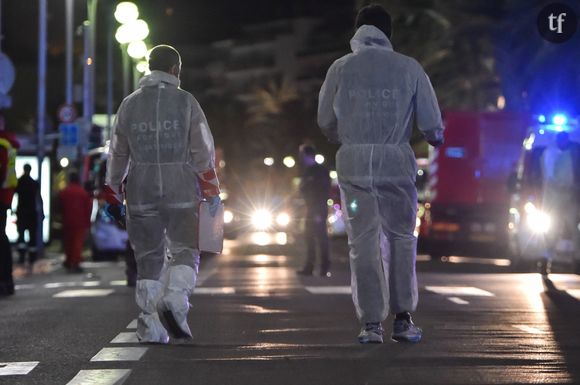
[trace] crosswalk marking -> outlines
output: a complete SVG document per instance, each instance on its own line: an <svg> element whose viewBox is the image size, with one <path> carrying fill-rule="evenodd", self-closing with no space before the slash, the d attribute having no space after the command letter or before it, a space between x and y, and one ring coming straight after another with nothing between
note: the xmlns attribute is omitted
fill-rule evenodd
<svg viewBox="0 0 580 385"><path fill-rule="evenodd" d="M476 287L462 286L426 286L425 289L434 293L442 295L468 296L484 296L488 297L495 295L492 293Z"/></svg>
<svg viewBox="0 0 580 385"><path fill-rule="evenodd" d="M91 358L90 362L107 361L138 361L146 352L149 349L145 347L125 347L121 348L102 348L95 356Z"/></svg>
<svg viewBox="0 0 580 385"><path fill-rule="evenodd" d="M18 284L20 285L15 285L15 290L22 290L29 289L33 289L37 286L34 284Z"/></svg>
<svg viewBox="0 0 580 385"><path fill-rule="evenodd" d="M312 294L351 294L351 287L349 286L306 286L305 289Z"/></svg>
<svg viewBox="0 0 580 385"><path fill-rule="evenodd" d="M127 286L127 281L125 280L113 280L112 282L111 280L109 284L112 286Z"/></svg>
<svg viewBox="0 0 580 385"><path fill-rule="evenodd" d="M532 334L546 334L546 332L537 328L532 327L525 325L513 325L514 327L525 332Z"/></svg>
<svg viewBox="0 0 580 385"><path fill-rule="evenodd" d="M66 384L68 385L121 385L126 381L132 371L128 369L101 369L99 370L80 370L75 377Z"/></svg>
<svg viewBox="0 0 580 385"><path fill-rule="evenodd" d="M76 282L72 281L74 282L55 282L44 284L44 288L50 289L54 288L71 287L93 287L98 286L102 283L99 281L94 281Z"/></svg>
<svg viewBox="0 0 580 385"><path fill-rule="evenodd" d="M137 319L132 320L129 324L128 324L126 328L129 329L137 329Z"/></svg>
<svg viewBox="0 0 580 385"><path fill-rule="evenodd" d="M100 297L107 296L113 293L115 291L112 289L80 289L78 290L66 290L53 295L54 298L68 298L89 297Z"/></svg>
<svg viewBox="0 0 580 385"><path fill-rule="evenodd" d="M32 361L30 362L0 362L0 376L25 375L26 375L36 367L40 363L36 361Z"/></svg>
<svg viewBox="0 0 580 385"><path fill-rule="evenodd" d="M120 332L110 343L114 344L125 343L138 343L139 341L135 332Z"/></svg>
<svg viewBox="0 0 580 385"><path fill-rule="evenodd" d="M469 304L469 302L458 297L449 297L448 300L454 303L461 305L465 305Z"/></svg>
<svg viewBox="0 0 580 385"><path fill-rule="evenodd" d="M235 288L231 287L197 287L194 291L194 295L196 294L213 295L226 294L230 295L231 294L235 294Z"/></svg>

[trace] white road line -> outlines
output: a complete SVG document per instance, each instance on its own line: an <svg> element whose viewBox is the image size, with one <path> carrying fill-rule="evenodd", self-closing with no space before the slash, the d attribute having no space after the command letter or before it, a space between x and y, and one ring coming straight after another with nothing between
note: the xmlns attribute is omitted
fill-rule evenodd
<svg viewBox="0 0 580 385"><path fill-rule="evenodd" d="M145 347L123 347L121 348L103 348L90 360L91 362L106 361L138 361L146 352L149 349Z"/></svg>
<svg viewBox="0 0 580 385"><path fill-rule="evenodd" d="M125 280L112 280L114 281L110 281L110 285L113 286L127 286L127 281Z"/></svg>
<svg viewBox="0 0 580 385"><path fill-rule="evenodd" d="M229 295L231 294L235 294L235 288L231 287L199 287L194 289L194 295L196 294L207 295L214 295L225 294Z"/></svg>
<svg viewBox="0 0 580 385"><path fill-rule="evenodd" d="M454 303L461 305L465 305L469 304L469 302L458 297L449 297L448 300Z"/></svg>
<svg viewBox="0 0 580 385"><path fill-rule="evenodd" d="M100 370L80 370L75 377L66 384L68 385L121 385L126 381L132 371L128 369L102 369Z"/></svg>
<svg viewBox="0 0 580 385"><path fill-rule="evenodd" d="M55 282L53 283L48 283L44 285L44 287L49 289L53 288L70 287L78 286L81 284L77 282Z"/></svg>
<svg viewBox="0 0 580 385"><path fill-rule="evenodd" d="M35 361L33 362L0 362L0 376L25 375L26 375L36 367L40 362Z"/></svg>
<svg viewBox="0 0 580 385"><path fill-rule="evenodd" d="M128 324L126 328L129 329L137 329L137 321L138 323L137 319L132 320L129 324Z"/></svg>
<svg viewBox="0 0 580 385"><path fill-rule="evenodd" d="M113 293L115 289L81 289L77 290L66 290L53 295L54 298L68 298L89 297L100 297L107 296Z"/></svg>
<svg viewBox="0 0 580 385"><path fill-rule="evenodd" d="M306 286L305 289L312 294L320 294L324 295L331 294L351 294L351 286Z"/></svg>
<svg viewBox="0 0 580 385"><path fill-rule="evenodd" d="M425 289L432 292L442 295L471 296L494 296L494 294L490 292L480 289L476 287L462 286L426 286Z"/></svg>
<svg viewBox="0 0 580 385"><path fill-rule="evenodd" d="M138 343L139 341L137 337L135 332L120 332L114 339L110 341L110 343L115 344L124 343L122 344L129 343Z"/></svg>
<svg viewBox="0 0 580 385"><path fill-rule="evenodd" d="M37 286L34 284L18 284L20 285L15 285L15 290L22 290L29 289L33 289Z"/></svg>
<svg viewBox="0 0 580 385"><path fill-rule="evenodd" d="M544 331L537 328L532 327L525 325L513 325L513 327L528 333L533 334L546 334L548 333Z"/></svg>
<svg viewBox="0 0 580 385"><path fill-rule="evenodd" d="M83 282L82 281L81 286L86 287L95 287L100 285L102 283L99 281L86 281L88 282Z"/></svg>
<svg viewBox="0 0 580 385"><path fill-rule="evenodd" d="M579 300L580 300L580 289L567 289L569 290L565 290L569 295Z"/></svg>

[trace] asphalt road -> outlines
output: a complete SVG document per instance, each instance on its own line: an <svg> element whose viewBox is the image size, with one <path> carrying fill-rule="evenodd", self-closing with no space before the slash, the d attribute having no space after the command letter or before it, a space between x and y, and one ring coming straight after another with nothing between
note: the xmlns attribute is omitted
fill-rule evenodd
<svg viewBox="0 0 580 385"><path fill-rule="evenodd" d="M132 289L123 286L123 263L86 263L87 275L69 275L59 268L19 278L16 296L0 299L0 384L201 384L205 385L280 384L497 384L580 383L580 275L554 274L544 281L539 274L514 274L499 261L477 260L453 260L448 263L419 261L420 304L414 319L424 330L424 341L415 345L397 343L387 339L383 345L359 345L356 340L359 329L351 300L345 240L333 242L334 261L332 278L297 277L294 271L300 264L300 249L284 247L251 247L239 242L229 242L223 256L204 259L190 318L194 339L193 344L172 346L140 345L134 341L134 323L137 313ZM390 334L391 319L384 325Z"/></svg>

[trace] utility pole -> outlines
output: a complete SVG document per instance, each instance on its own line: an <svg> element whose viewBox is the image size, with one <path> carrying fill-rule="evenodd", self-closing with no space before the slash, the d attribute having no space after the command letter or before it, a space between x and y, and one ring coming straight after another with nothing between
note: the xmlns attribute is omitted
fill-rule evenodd
<svg viewBox="0 0 580 385"><path fill-rule="evenodd" d="M47 0L39 0L39 24L38 67L38 88L37 111L37 151L38 173L38 184L42 186L42 165L44 158L44 143L46 115L46 71L47 37ZM41 259L44 255L43 228L43 216L41 210L37 210L38 226L36 235L38 255Z"/></svg>
<svg viewBox="0 0 580 385"><path fill-rule="evenodd" d="M72 105L73 101L73 38L74 0L66 0L66 79L65 92L66 104Z"/></svg>

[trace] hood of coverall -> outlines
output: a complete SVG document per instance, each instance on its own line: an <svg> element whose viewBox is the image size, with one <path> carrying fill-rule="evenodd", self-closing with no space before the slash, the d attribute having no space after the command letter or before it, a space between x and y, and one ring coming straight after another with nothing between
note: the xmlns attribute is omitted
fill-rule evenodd
<svg viewBox="0 0 580 385"><path fill-rule="evenodd" d="M141 87L156 86L160 83L167 83L179 87L180 85L180 80L175 76L166 72L155 70L150 73L150 74L143 77L139 82L139 86Z"/></svg>
<svg viewBox="0 0 580 385"><path fill-rule="evenodd" d="M358 28L353 37L350 41L351 50L356 53L363 49L368 48L380 48L392 51L393 49L392 45L389 39L384 33L374 26L368 25L363 25Z"/></svg>

